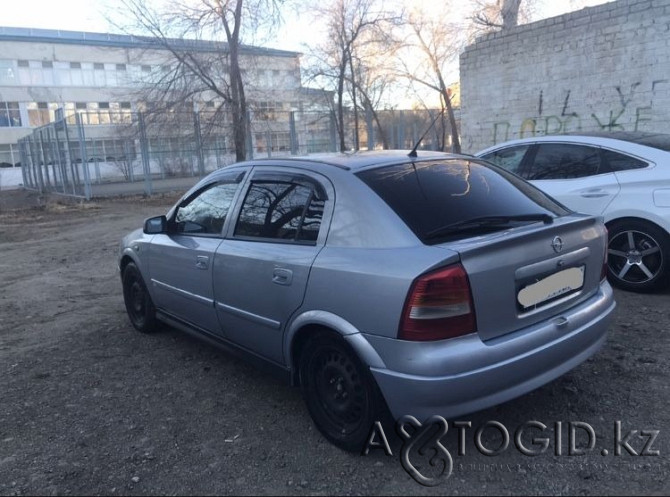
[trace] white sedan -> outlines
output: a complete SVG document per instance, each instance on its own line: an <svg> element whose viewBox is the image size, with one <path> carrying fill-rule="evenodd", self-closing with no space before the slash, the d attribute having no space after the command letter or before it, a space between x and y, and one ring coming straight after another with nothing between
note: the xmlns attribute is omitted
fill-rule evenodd
<svg viewBox="0 0 670 497"><path fill-rule="evenodd" d="M475 154L519 175L575 211L603 216L609 231L608 269L610 282L624 289L642 292L657 290L666 286L670 281L670 135L634 132L613 132L613 133L547 136L513 140L490 147Z"/></svg>

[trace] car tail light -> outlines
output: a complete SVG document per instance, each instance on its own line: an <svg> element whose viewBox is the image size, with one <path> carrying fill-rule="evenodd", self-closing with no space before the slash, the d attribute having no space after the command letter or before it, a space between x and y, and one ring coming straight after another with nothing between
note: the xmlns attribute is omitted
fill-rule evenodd
<svg viewBox="0 0 670 497"><path fill-rule="evenodd" d="M605 241L604 256L602 269L601 270L601 282L607 278L608 270L608 253L609 239L609 235L607 227L605 227L605 234L606 232Z"/></svg>
<svg viewBox="0 0 670 497"><path fill-rule="evenodd" d="M398 335L400 339L416 341L427 341L451 338L475 332L476 328L476 322L470 287L466 271L460 263L421 276L414 281L407 297L403 311Z"/></svg>

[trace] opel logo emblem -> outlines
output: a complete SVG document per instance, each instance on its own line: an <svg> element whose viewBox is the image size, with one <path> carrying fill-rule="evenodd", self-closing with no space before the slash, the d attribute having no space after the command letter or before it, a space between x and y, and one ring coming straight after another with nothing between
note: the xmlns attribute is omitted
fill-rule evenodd
<svg viewBox="0 0 670 497"><path fill-rule="evenodd" d="M558 253L562 251L563 247L563 241L559 236L555 236L557 237L554 237L551 243L551 245L555 252Z"/></svg>

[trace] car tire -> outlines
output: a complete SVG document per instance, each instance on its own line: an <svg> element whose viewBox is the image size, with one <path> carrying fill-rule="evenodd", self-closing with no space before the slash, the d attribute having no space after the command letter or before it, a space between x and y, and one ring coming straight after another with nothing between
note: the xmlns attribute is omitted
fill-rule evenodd
<svg viewBox="0 0 670 497"><path fill-rule="evenodd" d="M382 396L369 370L360 360L348 344L339 336L330 332L317 332L306 342L299 359L299 376L302 392L309 412L316 426L326 439L343 450L361 452L373 426L377 420L387 425L390 417Z"/></svg>
<svg viewBox="0 0 670 497"><path fill-rule="evenodd" d="M627 220L613 223L608 226L609 235L608 248L608 278L612 284L622 289L641 293L656 291L668 285L670 277L670 235L662 229L652 223L642 220Z"/></svg>
<svg viewBox="0 0 670 497"><path fill-rule="evenodd" d="M124 301L127 313L132 324L135 329L143 333L151 333L157 331L158 327L156 316L155 308L149 293L139 270L134 263L129 263L124 269L122 278Z"/></svg>

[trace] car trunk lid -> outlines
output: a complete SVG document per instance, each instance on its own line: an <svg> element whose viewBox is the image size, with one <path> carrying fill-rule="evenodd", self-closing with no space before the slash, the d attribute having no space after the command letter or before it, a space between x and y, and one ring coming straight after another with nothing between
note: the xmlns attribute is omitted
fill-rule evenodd
<svg viewBox="0 0 670 497"><path fill-rule="evenodd" d="M550 224L535 223L438 245L458 252L469 279L477 323L477 332L484 342L531 325L554 316L586 299L597 291L600 283L607 236L605 227L598 218L578 215L558 217Z"/></svg>

